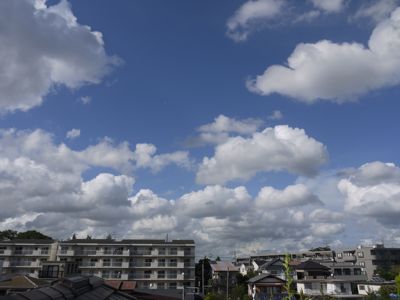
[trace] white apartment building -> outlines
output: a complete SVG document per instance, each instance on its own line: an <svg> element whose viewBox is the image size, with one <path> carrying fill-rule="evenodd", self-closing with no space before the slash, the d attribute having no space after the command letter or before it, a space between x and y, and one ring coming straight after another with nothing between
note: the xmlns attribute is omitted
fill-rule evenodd
<svg viewBox="0 0 400 300"><path fill-rule="evenodd" d="M195 286L195 244L193 240L174 240L170 241L160 240L120 240L122 241L99 239L76 239L67 241L37 240L17 241L0 241L0 273L27 273L39 277L44 263L48 267L58 268L57 262L68 264L76 264L81 274L98 276L104 279L127 280L135 280L138 288L167 289L181 289L185 286Z"/></svg>

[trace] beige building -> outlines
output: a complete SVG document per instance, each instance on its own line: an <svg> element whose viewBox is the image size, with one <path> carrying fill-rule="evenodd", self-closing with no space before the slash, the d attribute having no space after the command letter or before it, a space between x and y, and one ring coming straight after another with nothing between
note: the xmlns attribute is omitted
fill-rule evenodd
<svg viewBox="0 0 400 300"><path fill-rule="evenodd" d="M84 275L94 275L106 279L135 280L138 288L181 289L185 286L194 286L195 280L195 244L193 240L174 240L170 241L160 240L120 240L122 241L99 239L78 239L66 241L39 240L17 241L0 241L0 273L22 273L37 277L43 274L42 265L57 267L56 261L67 265L76 264L80 273ZM47 268L45 274L56 273L55 269L50 272Z"/></svg>

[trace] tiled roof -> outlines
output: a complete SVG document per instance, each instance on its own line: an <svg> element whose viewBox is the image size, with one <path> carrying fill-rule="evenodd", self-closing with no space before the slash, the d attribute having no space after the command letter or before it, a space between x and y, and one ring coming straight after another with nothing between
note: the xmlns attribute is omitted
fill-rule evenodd
<svg viewBox="0 0 400 300"><path fill-rule="evenodd" d="M49 239L14 239L12 240L2 240L1 239L0 244L47 244L51 244L55 242L55 240Z"/></svg>
<svg viewBox="0 0 400 300"><path fill-rule="evenodd" d="M105 284L106 284L118 290L123 290L127 291L130 290L134 290L136 287L136 281L128 280L105 280Z"/></svg>
<svg viewBox="0 0 400 300"><path fill-rule="evenodd" d="M215 261L217 262L210 263L210 265L213 271L216 272L228 272L226 271L233 272L237 272L239 271L239 267L235 266L232 262L226 261Z"/></svg>
<svg viewBox="0 0 400 300"><path fill-rule="evenodd" d="M48 300L55 299L53 300L63 299L70 300L74 299L81 300L123 300L136 300L136 298L118 291L109 286L107 286L101 278L93 277L84 277L80 276L76 277L67 278L56 284L48 287L40 288L22 293L0 297L0 300Z"/></svg>
<svg viewBox="0 0 400 300"><path fill-rule="evenodd" d="M295 267L296 269L301 270L329 270L331 269L318 263L310 260L307 261L303 262L296 266Z"/></svg>
<svg viewBox="0 0 400 300"><path fill-rule="evenodd" d="M282 279L272 275L268 274L260 274L248 280L247 283L267 282L272 283L283 283L286 282Z"/></svg>
<svg viewBox="0 0 400 300"><path fill-rule="evenodd" d="M191 244L195 244L195 240L174 240L166 242L165 240L161 239L126 239L118 241L114 240L104 239L75 239L73 240L62 241L59 243L66 244L64 243L71 244L83 243L94 244Z"/></svg>
<svg viewBox="0 0 400 300"><path fill-rule="evenodd" d="M31 289L43 286L49 285L49 282L35 278L25 275L12 275L0 278L0 290L9 289L15 289L24 290Z"/></svg>

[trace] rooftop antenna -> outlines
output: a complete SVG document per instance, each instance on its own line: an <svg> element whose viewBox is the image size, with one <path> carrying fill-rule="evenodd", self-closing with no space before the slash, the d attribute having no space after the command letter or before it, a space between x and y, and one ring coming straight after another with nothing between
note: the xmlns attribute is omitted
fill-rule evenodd
<svg viewBox="0 0 400 300"><path fill-rule="evenodd" d="M168 242L169 241L168 234L168 232L166 235L165 242Z"/></svg>

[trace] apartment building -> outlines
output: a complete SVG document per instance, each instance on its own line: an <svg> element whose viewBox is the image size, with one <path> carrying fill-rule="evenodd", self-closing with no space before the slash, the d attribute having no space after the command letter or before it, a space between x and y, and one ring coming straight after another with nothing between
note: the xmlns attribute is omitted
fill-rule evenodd
<svg viewBox="0 0 400 300"><path fill-rule="evenodd" d="M376 272L378 267L384 268L388 268L394 265L400 265L400 248L387 248L382 244L378 244L373 246L359 246L356 248L337 251L334 259L338 262L349 262L362 268L362 271L366 273L369 281L373 276Z"/></svg>
<svg viewBox="0 0 400 300"><path fill-rule="evenodd" d="M185 286L195 286L195 244L193 240L174 240L170 241L160 240L120 240L122 241L99 239L77 239L66 241L39 240L17 241L0 241L0 272L7 273L26 273L38 277L42 274L58 273L56 272L42 271L42 266L58 268L57 262L67 265L77 265L79 272L83 275L94 275L106 279L135 280L138 288L169 289L181 289Z"/></svg>
<svg viewBox="0 0 400 300"><path fill-rule="evenodd" d="M334 251L330 250L322 249L316 249L318 250L314 250L299 252L295 252L287 253L292 258L290 259L302 260L300 261L313 260L318 261L329 260L333 260L334 258ZM284 259L286 255L286 253L275 253L271 252L273 253L263 253L255 255L250 256L250 260L253 260L260 259L269 261L270 260L279 258Z"/></svg>
<svg viewBox="0 0 400 300"><path fill-rule="evenodd" d="M37 278L43 262L56 258L56 245L54 240L15 240L13 241L0 241L0 274L29 274Z"/></svg>

